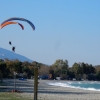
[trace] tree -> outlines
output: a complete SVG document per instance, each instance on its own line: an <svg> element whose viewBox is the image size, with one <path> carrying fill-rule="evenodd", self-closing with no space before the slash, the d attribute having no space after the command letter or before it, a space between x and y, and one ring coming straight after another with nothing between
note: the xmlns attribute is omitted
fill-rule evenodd
<svg viewBox="0 0 100 100"><path fill-rule="evenodd" d="M7 67L8 68L9 68L11 73L14 73L14 71L18 73L21 73L22 71L22 62L21 62L17 60L14 60L10 61L6 61Z"/></svg>
<svg viewBox="0 0 100 100"><path fill-rule="evenodd" d="M80 65L80 64L75 62L72 67L72 69L75 74L76 79L79 80L80 80L83 73L83 71Z"/></svg>
<svg viewBox="0 0 100 100"><path fill-rule="evenodd" d="M54 70L53 71L51 67L50 66L49 73L49 79L55 79Z"/></svg>
<svg viewBox="0 0 100 100"><path fill-rule="evenodd" d="M75 78L75 73L72 68L69 68L67 74L67 79L69 80L73 80L71 79Z"/></svg>
<svg viewBox="0 0 100 100"><path fill-rule="evenodd" d="M0 62L0 72L1 82L6 72L6 63L4 62Z"/></svg>
<svg viewBox="0 0 100 100"><path fill-rule="evenodd" d="M18 60L14 60L13 63L14 71L18 73L22 73L22 62L21 62Z"/></svg>
<svg viewBox="0 0 100 100"><path fill-rule="evenodd" d="M88 69L88 74L94 74L96 71L94 67L93 67L91 63L90 65L88 65L87 71Z"/></svg>
<svg viewBox="0 0 100 100"><path fill-rule="evenodd" d="M68 68L68 61L66 60L58 59L58 61L57 59L53 65L52 66L53 71L54 69L54 73L57 78L57 76L64 77L65 78L67 74Z"/></svg>
<svg viewBox="0 0 100 100"><path fill-rule="evenodd" d="M97 81L98 79L100 82L100 72L99 70L96 74Z"/></svg>
<svg viewBox="0 0 100 100"><path fill-rule="evenodd" d="M28 66L23 66L22 71L24 74L25 75L26 75L28 79L30 75L30 68L29 70Z"/></svg>

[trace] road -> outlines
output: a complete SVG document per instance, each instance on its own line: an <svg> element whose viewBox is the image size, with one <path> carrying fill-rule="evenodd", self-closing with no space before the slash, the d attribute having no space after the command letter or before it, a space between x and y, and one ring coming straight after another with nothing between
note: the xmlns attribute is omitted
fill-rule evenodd
<svg viewBox="0 0 100 100"><path fill-rule="evenodd" d="M22 92L24 92L33 93L34 89L34 81L32 79L22 80L16 79L16 90L18 90ZM0 86L0 92L5 92L3 91L7 92L5 91L10 91L14 90L14 79L5 79L3 80L4 84L3 86Z"/></svg>

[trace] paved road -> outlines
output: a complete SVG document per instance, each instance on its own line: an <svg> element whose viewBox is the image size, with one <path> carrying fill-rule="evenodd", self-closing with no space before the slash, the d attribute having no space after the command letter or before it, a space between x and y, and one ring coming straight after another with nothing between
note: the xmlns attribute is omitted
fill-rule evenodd
<svg viewBox="0 0 100 100"><path fill-rule="evenodd" d="M22 91L20 92L24 92L33 93L34 89L34 81L31 79L26 80L22 80L16 79L16 89ZM0 86L0 91L2 92L6 91L10 91L14 89L14 79L5 79L4 81L3 79L4 85L5 86Z"/></svg>

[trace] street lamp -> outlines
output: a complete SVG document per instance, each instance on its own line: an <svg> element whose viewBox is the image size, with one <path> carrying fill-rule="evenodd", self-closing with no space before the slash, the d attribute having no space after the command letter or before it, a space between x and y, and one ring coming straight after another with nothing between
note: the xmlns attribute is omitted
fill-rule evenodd
<svg viewBox="0 0 100 100"><path fill-rule="evenodd" d="M17 74L14 70L14 92L16 92L16 76Z"/></svg>

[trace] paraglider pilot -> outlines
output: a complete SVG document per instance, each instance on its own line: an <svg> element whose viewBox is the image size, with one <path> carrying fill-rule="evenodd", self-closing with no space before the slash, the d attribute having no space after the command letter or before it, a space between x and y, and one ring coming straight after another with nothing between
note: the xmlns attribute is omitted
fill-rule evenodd
<svg viewBox="0 0 100 100"><path fill-rule="evenodd" d="M10 46L12 44L10 40L9 42Z"/></svg>
<svg viewBox="0 0 100 100"><path fill-rule="evenodd" d="M12 47L12 51L16 52L15 51L15 47Z"/></svg>

